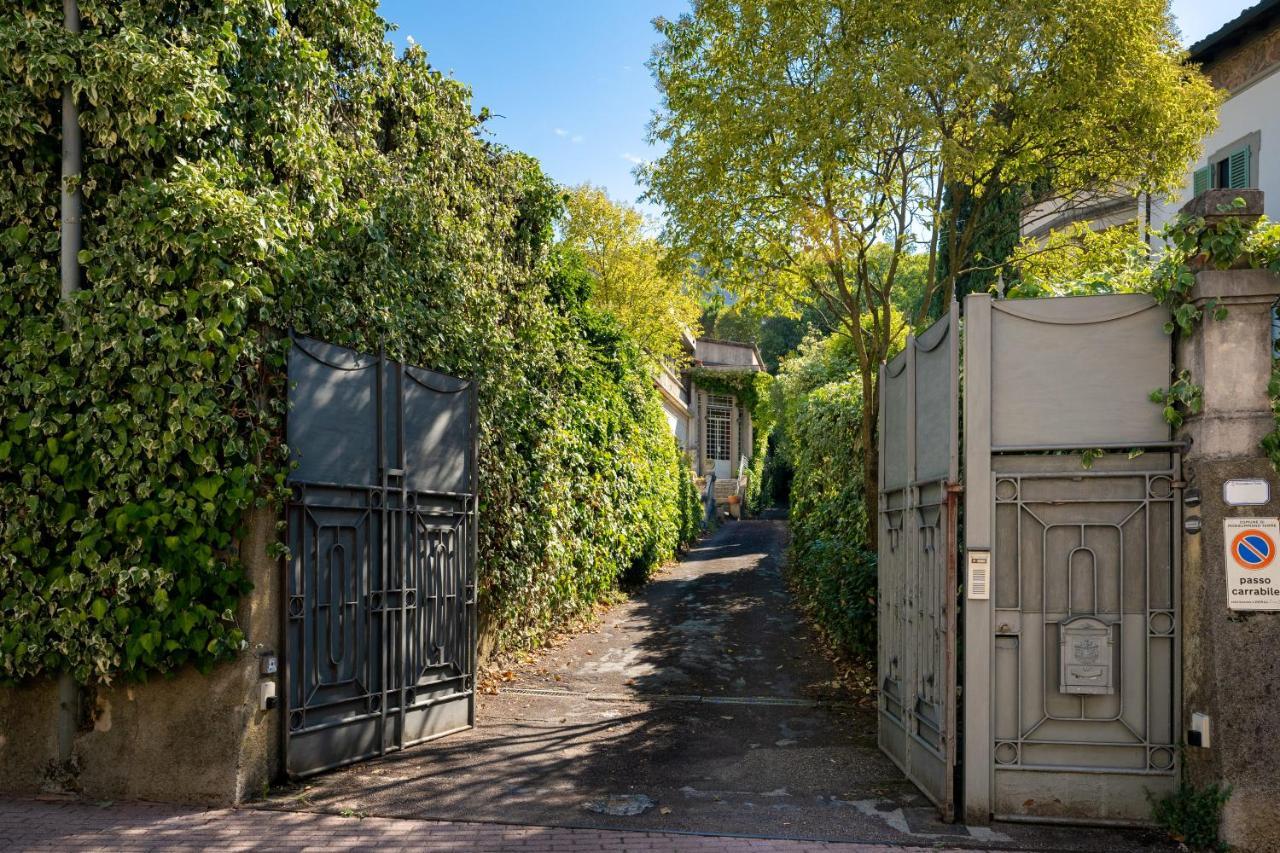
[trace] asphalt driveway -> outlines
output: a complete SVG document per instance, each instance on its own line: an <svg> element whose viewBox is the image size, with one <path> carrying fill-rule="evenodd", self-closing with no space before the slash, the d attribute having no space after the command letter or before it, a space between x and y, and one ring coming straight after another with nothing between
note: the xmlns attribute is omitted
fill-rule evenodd
<svg viewBox="0 0 1280 853"><path fill-rule="evenodd" d="M788 531L784 520L730 521L588 631L569 638L515 670L498 694L480 697L477 729L274 791L267 807L361 815L535 825L1018 849L1113 850L1166 849L1147 834L1023 826L967 827L938 823L934 809L876 747L875 712L869 701L843 688L787 592L782 573Z"/></svg>

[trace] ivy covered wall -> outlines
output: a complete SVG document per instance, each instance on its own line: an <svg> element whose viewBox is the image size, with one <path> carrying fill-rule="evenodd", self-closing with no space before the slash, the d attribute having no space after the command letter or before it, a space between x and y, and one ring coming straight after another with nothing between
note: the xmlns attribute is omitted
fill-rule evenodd
<svg viewBox="0 0 1280 853"><path fill-rule="evenodd" d="M82 681L212 664L240 648L232 605L249 591L232 547L245 509L278 498L285 474L282 438L286 328L478 380L481 391L481 613L490 649L523 647L590 605L625 573L644 575L692 534L699 513L688 472L662 417L647 361L610 318L586 307L591 283L579 260L550 246L561 195L532 159L485 142L466 87L432 69L420 47L395 55L373 0L266 3L235 0L81 0L83 34L68 36L55 0L14 0L0 11L0 391L0 680L13 681L69 669ZM65 81L80 99L84 137L83 290L69 303L58 301L59 128L56 107Z"/></svg>

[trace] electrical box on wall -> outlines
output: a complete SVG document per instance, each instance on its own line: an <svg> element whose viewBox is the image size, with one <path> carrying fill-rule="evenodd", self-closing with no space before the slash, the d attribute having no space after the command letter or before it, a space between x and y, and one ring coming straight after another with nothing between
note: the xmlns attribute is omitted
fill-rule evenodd
<svg viewBox="0 0 1280 853"><path fill-rule="evenodd" d="M277 707L278 703L276 692L276 683L273 681L264 681L259 683L259 706L260 710L267 711L273 710Z"/></svg>
<svg viewBox="0 0 1280 853"><path fill-rule="evenodd" d="M1209 748L1211 744L1211 721L1209 716L1201 712L1192 712L1191 724L1187 734L1187 745L1191 747Z"/></svg>
<svg viewBox="0 0 1280 853"><path fill-rule="evenodd" d="M1269 482L1264 479L1251 478L1249 479L1231 479L1223 482L1223 502L1230 506L1262 506L1270 501L1270 491Z"/></svg>
<svg viewBox="0 0 1280 853"><path fill-rule="evenodd" d="M1065 694L1107 695L1114 693L1113 666L1113 645L1112 626L1092 617L1077 617L1060 624L1060 656L1061 666L1059 691Z"/></svg>

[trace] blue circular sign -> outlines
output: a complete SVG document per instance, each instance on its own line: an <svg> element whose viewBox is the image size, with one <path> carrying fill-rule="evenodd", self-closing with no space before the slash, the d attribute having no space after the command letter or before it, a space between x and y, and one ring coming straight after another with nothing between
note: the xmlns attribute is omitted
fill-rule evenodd
<svg viewBox="0 0 1280 853"><path fill-rule="evenodd" d="M1261 567L1270 562L1272 556L1273 546L1270 538L1258 531L1247 531L1235 539L1235 556L1242 565Z"/></svg>

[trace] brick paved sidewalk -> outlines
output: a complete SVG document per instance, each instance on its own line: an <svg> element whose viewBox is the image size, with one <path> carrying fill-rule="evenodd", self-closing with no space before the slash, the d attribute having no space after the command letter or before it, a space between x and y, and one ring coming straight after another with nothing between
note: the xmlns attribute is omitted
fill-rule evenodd
<svg viewBox="0 0 1280 853"><path fill-rule="evenodd" d="M765 853L925 853L926 848L891 847L883 845L770 840L648 832L632 832L345 816L246 809L200 809L145 803L104 804L70 801L0 799L0 850L110 850L114 851L201 850L411 850L450 853L638 853L711 853L718 851Z"/></svg>

